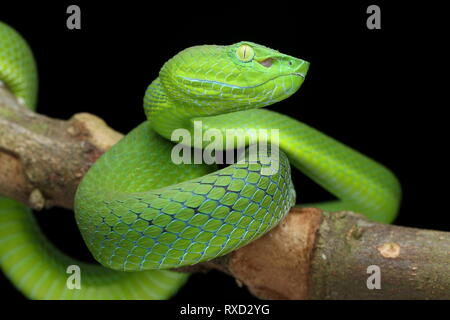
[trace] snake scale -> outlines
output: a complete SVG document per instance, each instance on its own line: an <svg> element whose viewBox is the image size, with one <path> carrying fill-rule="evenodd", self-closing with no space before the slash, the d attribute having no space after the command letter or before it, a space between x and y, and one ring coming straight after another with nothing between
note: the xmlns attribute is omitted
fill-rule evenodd
<svg viewBox="0 0 450 320"><path fill-rule="evenodd" d="M374 220L388 223L394 219L398 210L401 193L397 178L382 165L301 122L273 111L260 109L289 97L299 89L308 71L309 63L255 43L243 41L229 46L208 45L192 47L184 50L165 63L156 79L149 85L144 98L144 108L147 119L96 161L78 187L75 200L75 217L85 243L99 264L95 265L77 261L57 250L40 231L29 209L13 200L0 197L0 265L6 276L25 296L35 299L167 299L185 283L187 275L167 270L171 268L195 264L230 252L261 236L280 222L295 203L295 194L290 173L290 163L334 195L338 200L314 204L303 204L330 211L350 210L362 213ZM211 128L223 134L235 130L251 135L256 129L279 129L279 168L270 174L262 173L267 164L259 159L255 162L244 161L219 169L217 165L195 164L174 164L171 158L174 143L169 140L173 131L182 127L193 135L195 121L202 121L202 134ZM37 71L32 52L23 38L9 26L0 22L0 79L24 105L34 109L37 99ZM78 265L81 269L81 290L69 290L66 285L68 275L66 271L68 265Z"/></svg>

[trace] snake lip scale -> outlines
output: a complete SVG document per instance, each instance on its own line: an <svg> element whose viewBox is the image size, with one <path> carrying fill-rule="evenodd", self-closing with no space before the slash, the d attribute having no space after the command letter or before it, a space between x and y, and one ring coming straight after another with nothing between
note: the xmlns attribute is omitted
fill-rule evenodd
<svg viewBox="0 0 450 320"><path fill-rule="evenodd" d="M143 107L147 118L95 162L83 178L76 192L74 205L76 222L87 247L99 264L89 264L75 260L55 248L43 235L29 208L10 199L0 198L0 264L3 272L24 295L33 299L163 299L171 297L186 282L188 275L166 270L209 260L228 253L260 237L276 226L295 204L296 194L290 174L292 165L337 197L335 201L300 205L317 207L329 211L350 210L362 213L371 219L388 223L396 217L401 197L400 185L394 174L382 165L300 121L264 108L292 96L302 85L309 68L308 62L249 41L242 41L228 46L202 45L185 49L166 62L146 90ZM253 130L279 129L279 168L266 175L264 169L271 165L263 161L236 163L219 170L216 165L196 164L175 164L170 156L175 144L169 140L173 131L182 128L193 134L196 121L202 121L202 133L213 127L225 137L226 130L242 129L245 136ZM34 109L37 101L37 69L32 52L25 40L12 28L0 21L0 80L29 108ZM66 270L70 266L78 266L81 271L81 290L69 290Z"/></svg>

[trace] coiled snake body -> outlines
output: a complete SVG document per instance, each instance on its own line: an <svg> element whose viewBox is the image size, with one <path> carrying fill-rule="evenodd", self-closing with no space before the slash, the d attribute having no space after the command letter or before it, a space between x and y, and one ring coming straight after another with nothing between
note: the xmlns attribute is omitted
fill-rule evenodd
<svg viewBox="0 0 450 320"><path fill-rule="evenodd" d="M251 42L241 42L230 46L199 46L186 49L164 64L157 79L150 84L144 97L144 107L148 120L137 127L101 157L86 174L77 190L75 202L76 220L84 240L94 256L103 266L78 262L55 249L40 232L29 210L22 205L6 198L0 198L0 263L4 272L17 288L32 299L160 299L170 297L186 281L186 275L164 269L194 264L225 254L259 237L276 225L296 202L290 175L290 163L336 196L339 200L310 205L329 210L351 210L362 213L375 221L390 222L396 216L400 197L400 187L394 175L383 166L297 120L269 110L257 109L285 99L297 91L303 82L309 67L307 62ZM235 130L250 137L258 129L279 129L279 167L269 175L262 172L268 165L262 161L237 163L220 170L214 165L196 164L175 164L171 159L174 144L169 141L174 130L183 128L195 136L194 121L201 121L203 134L212 129L221 134ZM33 56L25 41L11 28L0 22L0 78L26 106L34 109L37 89L37 76ZM68 265L79 265L82 271L81 290L69 290L66 285ZM272 143L270 134L266 139Z"/></svg>

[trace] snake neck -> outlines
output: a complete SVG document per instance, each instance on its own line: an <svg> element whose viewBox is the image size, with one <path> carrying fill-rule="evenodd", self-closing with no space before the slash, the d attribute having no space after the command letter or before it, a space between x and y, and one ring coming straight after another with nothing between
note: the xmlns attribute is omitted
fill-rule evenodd
<svg viewBox="0 0 450 320"><path fill-rule="evenodd" d="M185 126L185 119L176 115L179 115L175 111L175 105L170 100L164 89L159 77L158 76L147 88L144 98L144 112L153 129L165 138L170 139L173 128L181 128Z"/></svg>
<svg viewBox="0 0 450 320"><path fill-rule="evenodd" d="M194 104L190 101L186 102L178 95L174 100L168 92L171 88L165 88L159 77L150 84L146 91L144 98L144 111L148 120L155 131L162 136L170 140L173 132L179 128L185 129L193 133L193 125L195 120L203 120L218 115L235 111L231 108L226 110L210 105L204 104L201 106ZM243 109L239 105L236 109Z"/></svg>

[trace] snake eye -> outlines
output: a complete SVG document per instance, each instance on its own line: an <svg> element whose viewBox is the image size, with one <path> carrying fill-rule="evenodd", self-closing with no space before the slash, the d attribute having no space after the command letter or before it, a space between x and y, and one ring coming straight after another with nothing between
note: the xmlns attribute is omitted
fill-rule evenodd
<svg viewBox="0 0 450 320"><path fill-rule="evenodd" d="M237 49L236 54L239 60L240 60L243 62L248 62L252 60L255 54L253 48L248 45L244 44Z"/></svg>

